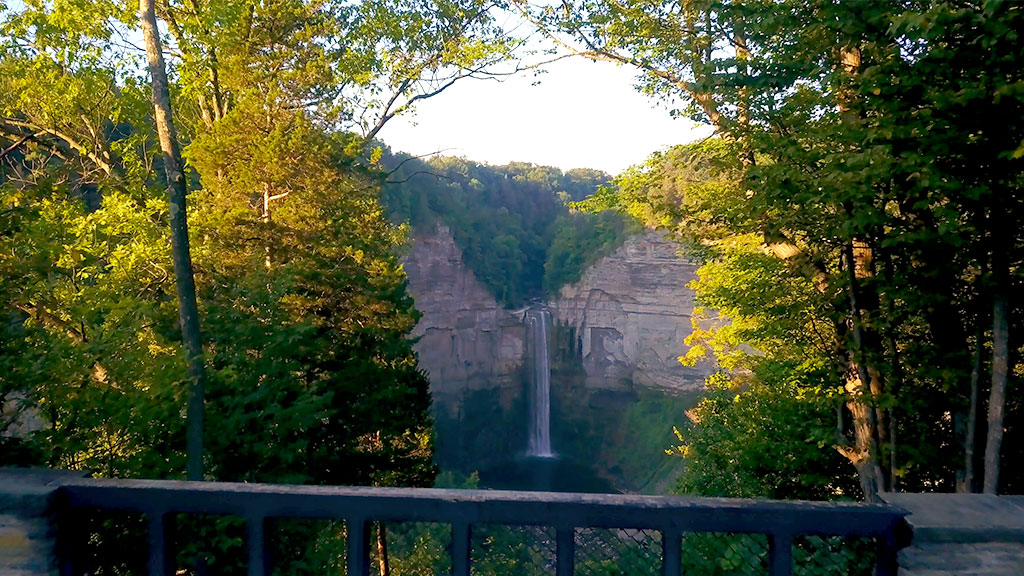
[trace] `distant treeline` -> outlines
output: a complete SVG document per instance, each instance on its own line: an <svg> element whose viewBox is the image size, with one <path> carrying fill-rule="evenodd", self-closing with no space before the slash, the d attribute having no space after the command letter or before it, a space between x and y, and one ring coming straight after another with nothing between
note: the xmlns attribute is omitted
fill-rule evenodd
<svg viewBox="0 0 1024 576"><path fill-rule="evenodd" d="M562 286L579 280L586 267L618 247L635 227L616 213L585 214L569 208L570 203L584 199L610 183L611 175L593 169L574 169L564 172L557 168L517 162L502 166L492 166L454 157L438 157L426 160L386 151L381 161L390 174L382 192L382 199L393 221L410 223L415 231L430 232L440 222L449 227L467 265L484 285L505 305L514 306L555 291Z"/></svg>

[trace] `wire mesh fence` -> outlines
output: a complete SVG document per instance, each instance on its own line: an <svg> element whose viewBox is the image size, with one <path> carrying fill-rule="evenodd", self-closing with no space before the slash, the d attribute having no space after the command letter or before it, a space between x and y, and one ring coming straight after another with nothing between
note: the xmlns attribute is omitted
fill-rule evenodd
<svg viewBox="0 0 1024 576"><path fill-rule="evenodd" d="M661 573L662 537L660 532L651 530L591 528L583 528L575 530L576 554L575 573L584 576L654 576Z"/></svg>
<svg viewBox="0 0 1024 576"><path fill-rule="evenodd" d="M623 530L586 528L576 530L576 574L583 576L637 576L662 574L662 533L649 530ZM681 573L689 576L768 576L770 572L770 541L766 534L702 532L683 534L681 545ZM792 573L796 576L872 576L876 560L877 543L871 538L803 536L794 540L792 552Z"/></svg>
<svg viewBox="0 0 1024 576"><path fill-rule="evenodd" d="M376 544L375 548L376 554L371 553L371 557L377 557L376 570L371 569L371 574L383 572L381 568L381 555L385 554L391 576L431 576L451 573L451 528L449 524L418 522L403 522L397 523L377 524L371 542ZM386 539L382 542L377 531L384 525Z"/></svg>
<svg viewBox="0 0 1024 576"><path fill-rule="evenodd" d="M769 575L769 539L765 534L707 532L709 533L685 533L682 538L681 558L683 574L698 576L717 576L721 575L750 576Z"/></svg>
<svg viewBox="0 0 1024 576"><path fill-rule="evenodd" d="M315 519L269 518L266 522L266 544L267 568L272 576L314 576L324 574L337 574L345 572L346 558L347 527L343 521ZM241 525L232 530L237 539L232 543L239 548L239 562L243 563L242 546L245 535ZM233 572L222 570L207 573L229 575L233 573L244 574L240 569Z"/></svg>
<svg viewBox="0 0 1024 576"><path fill-rule="evenodd" d="M57 521L62 573L104 575L199 573L193 569L201 564L209 574L290 575L334 574L412 576L582 575L587 576L659 575L720 576L796 575L801 576L893 576L896 569L896 551L910 541L902 509L837 503L668 499L611 495L563 495L474 491L263 486L168 483L157 481L112 481L85 479L67 485L58 502Z"/></svg>
<svg viewBox="0 0 1024 576"><path fill-rule="evenodd" d="M874 539L858 537L842 537L802 536L795 539L793 544L794 576L873 576L877 559L877 544Z"/></svg>
<svg viewBox="0 0 1024 576"><path fill-rule="evenodd" d="M540 576L555 574L556 544L556 534L554 528L539 526L523 526L489 525L485 524L473 527L471 556L472 574L484 576L511 574L526 576Z"/></svg>
<svg viewBox="0 0 1024 576"><path fill-rule="evenodd" d="M370 576L437 576L453 574L452 524L429 522L374 522L368 527L369 571ZM471 574L475 576L554 576L557 570L558 542L556 529L549 526L482 524L473 526L470 541ZM343 521L273 518L267 520L267 550L269 574L296 576L345 573L347 527ZM589 527L573 529L574 574L581 576L655 576L663 574L664 534L657 529L622 529ZM174 550L176 572L192 574L201 564L207 573L245 574L243 520L237 516L175 514L169 527L170 550ZM684 576L769 576L771 572L771 540L767 534L738 532L687 532L680 535L679 570ZM87 516L82 545L82 574L146 574L143 519L140 515L115 512L94 512ZM873 576L879 557L875 538L803 535L792 539L792 575L797 576Z"/></svg>

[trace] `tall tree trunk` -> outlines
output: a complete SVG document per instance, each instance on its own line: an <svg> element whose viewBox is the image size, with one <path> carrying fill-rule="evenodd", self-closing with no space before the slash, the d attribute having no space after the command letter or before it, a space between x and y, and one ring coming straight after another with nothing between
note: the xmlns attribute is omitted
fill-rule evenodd
<svg viewBox="0 0 1024 576"><path fill-rule="evenodd" d="M983 318L980 314L976 321L975 348L973 355L972 369L970 379L970 387L969 404L964 442L964 470L961 483L956 487L958 492L972 493L976 491L975 482L975 449L978 420L978 404L981 373L983 366L983 345L984 339Z"/></svg>
<svg viewBox="0 0 1024 576"><path fill-rule="evenodd" d="M845 387L849 396L848 406L854 417L855 448L845 453L857 469L865 501L873 502L878 500L878 493L884 489L884 479L879 460L879 418L877 398L882 390L882 375L872 364L874 357L870 352L879 348L873 333L869 335L866 325L869 314L877 308L877 297L870 302L861 291L862 281L873 276L872 248L862 240L851 238L844 248L849 284L848 291L853 347L849 354L849 376ZM861 52L857 46L842 46L839 50L839 66L846 76L852 78L858 75L862 64ZM844 124L855 125L860 122L859 114L851 106L854 96L853 90L844 85L837 90L836 101ZM847 217L852 220L854 211L852 203L844 206Z"/></svg>
<svg viewBox="0 0 1024 576"><path fill-rule="evenodd" d="M891 368L886 376L891 401L888 418L889 492L898 492L897 422L898 412L898 401L904 378L902 362L896 334L897 328L894 324L896 317L895 306L891 295L887 293L880 293L879 297L884 299L884 310L887 320L885 327L885 350L891 364ZM888 288L894 286L894 265L890 252L886 250L879 250L885 284Z"/></svg>
<svg viewBox="0 0 1024 576"><path fill-rule="evenodd" d="M979 426L978 417L982 372L984 367L985 327L988 317L987 291L985 287L988 274L988 250L982 244L977 257L980 264L980 270L976 280L977 290L974 325L975 329L970 379L969 402L966 427L964 438L964 468L962 476L956 487L957 492L973 493L977 491L976 466L977 431ZM983 233L984 228L983 221L977 228Z"/></svg>
<svg viewBox="0 0 1024 576"><path fill-rule="evenodd" d="M1000 453L1004 427L1005 392L1008 378L1009 352L1008 300L1010 278L1007 254L1011 245L1007 238L1005 223L997 221L993 223L993 239L992 274L993 278L992 339L993 346L991 382L988 410L988 427L984 461L984 473L983 494L996 494L998 490L998 482L1000 463Z"/></svg>
<svg viewBox="0 0 1024 576"><path fill-rule="evenodd" d="M876 400L882 389L881 374L870 365L869 348L874 349L873 340L867 333L865 325L868 308L860 291L861 281L870 275L871 249L864 242L852 241L846 245L846 256L849 279L849 297L854 345L850 353L850 374L846 386L850 399L848 405L854 417L855 446L856 451L850 459L857 469L866 501L877 501L879 491L884 490L884 477L879 466L877 436L879 424L876 410L877 404Z"/></svg>
<svg viewBox="0 0 1024 576"><path fill-rule="evenodd" d="M390 565L387 544L387 537L386 526L384 522L377 523L377 545L379 572L380 576L390 576Z"/></svg>
<svg viewBox="0 0 1024 576"><path fill-rule="evenodd" d="M162 152L167 181L171 224L171 243L182 336L185 349L190 386L187 411L187 478L200 481L203 477L203 414L205 375L196 293L189 244L186 205L187 186L177 137L172 118L168 83L154 8L153 0L139 0L139 14L152 81L152 96L155 120Z"/></svg>
<svg viewBox="0 0 1024 576"><path fill-rule="evenodd" d="M270 205L271 199L270 187L268 183L264 183L263 196L263 205L261 217L261 220L264 225L264 232L267 229L271 221ZM268 270L272 267L271 252L269 242L265 246L265 266Z"/></svg>
<svg viewBox="0 0 1024 576"><path fill-rule="evenodd" d="M736 54L737 66L737 73L744 81L738 90L737 97L737 123L740 135L741 153L740 159L743 167L749 169L755 165L755 157L749 141L750 117L750 89L746 82L747 76L749 75L748 62L751 56L746 40L744 23L740 17L736 17L733 21L733 42Z"/></svg>

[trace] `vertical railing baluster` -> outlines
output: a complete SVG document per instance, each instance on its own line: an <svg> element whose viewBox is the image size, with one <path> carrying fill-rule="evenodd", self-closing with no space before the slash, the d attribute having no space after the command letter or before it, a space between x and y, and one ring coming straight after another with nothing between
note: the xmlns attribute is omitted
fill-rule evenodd
<svg viewBox="0 0 1024 576"><path fill-rule="evenodd" d="M884 537L878 540L877 557L876 576L896 576L898 571L898 549L892 536Z"/></svg>
<svg viewBox="0 0 1024 576"><path fill-rule="evenodd" d="M269 573L267 562L267 557L265 539L265 531L266 519L262 516L251 516L246 519L247 536L246 540L248 559L248 576L267 576Z"/></svg>
<svg viewBox="0 0 1024 576"><path fill-rule="evenodd" d="M471 534L472 528L470 524L466 522L457 522L452 524L452 552L453 576L470 576L471 552Z"/></svg>
<svg viewBox="0 0 1024 576"><path fill-rule="evenodd" d="M662 536L662 576L680 576L681 568L681 541L682 535L680 531L675 529L666 529L661 532Z"/></svg>
<svg viewBox="0 0 1024 576"><path fill-rule="evenodd" d="M369 576L369 536L370 526L366 519L361 517L353 517L346 520L347 552L347 576Z"/></svg>
<svg viewBox="0 0 1024 576"><path fill-rule="evenodd" d="M73 510L67 503L66 494L58 493L54 498L51 504L57 531L56 536L56 548L58 563L58 576L77 576L83 572L81 564L82 544L86 537L85 522L83 518L79 517L77 522L72 520L75 514L84 515L82 510Z"/></svg>
<svg viewBox="0 0 1024 576"><path fill-rule="evenodd" d="M80 552L77 540L79 535L77 531L73 531L67 523L62 523L58 529L58 537L57 539L58 551L59 576L78 576L81 570L76 571L78 556Z"/></svg>
<svg viewBox="0 0 1024 576"><path fill-rule="evenodd" d="M556 532L556 572L557 576L573 576L574 572L575 558L575 529L572 527L559 527Z"/></svg>
<svg viewBox="0 0 1024 576"><path fill-rule="evenodd" d="M780 532L769 535L769 550L770 572L771 576L790 576L792 573L792 552L793 540L792 535L787 532Z"/></svg>
<svg viewBox="0 0 1024 576"><path fill-rule="evenodd" d="M171 516L161 510L155 510L147 513L149 532L149 549L148 572L150 576L169 576L174 573L173 559L168 552L167 539L168 525L171 520Z"/></svg>

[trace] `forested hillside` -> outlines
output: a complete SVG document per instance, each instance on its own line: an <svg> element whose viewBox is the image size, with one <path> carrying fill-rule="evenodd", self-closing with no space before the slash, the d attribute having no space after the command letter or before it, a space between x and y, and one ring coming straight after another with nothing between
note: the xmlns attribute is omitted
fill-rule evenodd
<svg viewBox="0 0 1024 576"><path fill-rule="evenodd" d="M517 306L578 280L586 266L614 250L636 226L628 219L614 213L592 214L570 209L569 204L583 199L611 182L611 176L595 170L575 169L564 172L556 168L523 163L493 166L453 157L437 157L426 160L388 153L380 160L388 174L382 197L393 221L410 223L420 232L431 232L439 222L450 228L468 266L499 301L509 306Z"/></svg>
<svg viewBox="0 0 1024 576"><path fill-rule="evenodd" d="M192 479L427 486L433 479L428 383L417 364L408 335L417 319L397 257L405 232L385 219L380 206L380 170L367 160L368 143L398 108L505 56L508 45L487 14L446 3L443 9L418 3L349 3L329 8L318 2L286 0L263 3L165 4L134 6L106 3L0 3L0 464L42 464L57 468L88 469L101 476L175 478L185 475L186 434ZM148 51L122 39L140 37ZM154 19L167 25L161 40Z"/></svg>
<svg viewBox="0 0 1024 576"><path fill-rule="evenodd" d="M730 321L698 325L684 362L712 353L724 370L709 381L709 397L689 415L676 452L688 460L682 491L717 495L819 498L858 496L872 501L881 490L1019 492L1024 486L1021 395L1024 264L1024 78L1021 63L1024 11L1018 2L971 2L917 2L695 2L677 12L669 3L571 3L562 11L523 11L543 31L582 55L636 66L645 90L685 104L679 111L715 127L719 137L661 153L615 179L617 185L585 202L592 210L615 209L668 229L704 263L695 286L698 300Z"/></svg>

